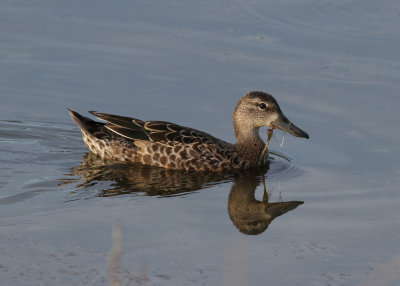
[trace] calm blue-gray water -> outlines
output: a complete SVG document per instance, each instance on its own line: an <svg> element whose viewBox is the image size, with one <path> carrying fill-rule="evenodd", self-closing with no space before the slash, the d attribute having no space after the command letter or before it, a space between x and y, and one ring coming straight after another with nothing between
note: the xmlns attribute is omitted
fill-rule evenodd
<svg viewBox="0 0 400 286"><path fill-rule="evenodd" d="M26 1L1 1L0 13L0 285L316 285L396 286L400 284L400 129L400 4L397 0L287 1L93 1ZM87 152L78 128L71 120L66 108L71 108L83 114L89 109L148 120L165 120L205 131L233 143L232 111L240 97L252 90L263 90L274 95L286 115L297 125L311 135L309 140L286 135L281 147L283 133L277 132L270 148L292 159L275 156L265 177L265 190L261 174L233 176L168 172L135 165L110 164Z"/></svg>

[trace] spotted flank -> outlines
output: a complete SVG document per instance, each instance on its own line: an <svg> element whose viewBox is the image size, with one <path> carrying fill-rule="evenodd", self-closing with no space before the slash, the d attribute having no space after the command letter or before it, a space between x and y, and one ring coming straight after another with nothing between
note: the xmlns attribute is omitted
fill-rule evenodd
<svg viewBox="0 0 400 286"><path fill-rule="evenodd" d="M289 127L294 127L302 132L294 136L306 137L304 132L296 127L282 114L277 103L271 95L261 92L252 92L245 96L239 101L234 114L234 125L238 143L233 144L223 141L207 133L194 129L163 121L144 121L128 117L90 111L90 113L106 123L99 122L83 116L73 110L69 110L72 118L80 128L86 145L92 152L101 157L172 169L181 169L199 171L221 171L231 169L243 169L257 166L261 152L265 144L259 136L258 129L262 126L270 126L279 119Z"/></svg>

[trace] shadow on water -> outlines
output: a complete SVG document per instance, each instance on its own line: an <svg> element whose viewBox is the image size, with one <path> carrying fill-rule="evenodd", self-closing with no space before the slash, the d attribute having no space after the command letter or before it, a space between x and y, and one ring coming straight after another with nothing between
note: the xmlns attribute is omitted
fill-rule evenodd
<svg viewBox="0 0 400 286"><path fill-rule="evenodd" d="M61 185L79 182L75 191L71 194L70 201L91 197L108 197L131 194L144 194L150 196L158 196L163 197L183 195L219 184L233 182L228 201L228 210L229 216L233 223L240 232L251 235L262 233L276 217L280 216L302 204L302 201L277 202L269 202L269 196L266 190L265 177L269 178L269 172L279 172L283 169L296 175L296 169L290 168L290 164L283 165L278 162L269 163L266 168L243 172L216 173L212 172L195 172L163 169L137 164L127 164L103 159L91 153L86 153L83 158L81 164L72 168L68 175L76 179L67 178L59 180ZM255 196L256 188L262 184L264 192L262 201L257 200ZM96 188L96 194L92 192L92 186Z"/></svg>

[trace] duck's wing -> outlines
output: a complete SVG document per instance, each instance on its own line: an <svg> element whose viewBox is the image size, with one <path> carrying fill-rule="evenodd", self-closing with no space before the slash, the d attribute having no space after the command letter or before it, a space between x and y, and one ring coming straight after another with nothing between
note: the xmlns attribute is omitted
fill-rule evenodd
<svg viewBox="0 0 400 286"><path fill-rule="evenodd" d="M191 128L178 125L173 123L162 121L144 121L134 118L110 114L96 112L94 111L88 111L98 118L107 122L105 126L107 129L119 135L132 140L146 140L154 142L178 142L184 144L188 144L197 142L201 143L222 145L229 144L207 133Z"/></svg>

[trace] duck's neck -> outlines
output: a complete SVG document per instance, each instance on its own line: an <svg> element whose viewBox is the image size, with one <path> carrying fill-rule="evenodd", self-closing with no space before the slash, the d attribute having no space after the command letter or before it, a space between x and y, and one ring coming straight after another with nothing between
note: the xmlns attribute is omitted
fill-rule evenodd
<svg viewBox="0 0 400 286"><path fill-rule="evenodd" d="M246 125L247 124L243 122L237 123L239 122L234 121L234 127L237 140L235 146L236 150L239 152L240 156L251 164L255 166L258 162L265 145L259 134L259 127L250 126Z"/></svg>

